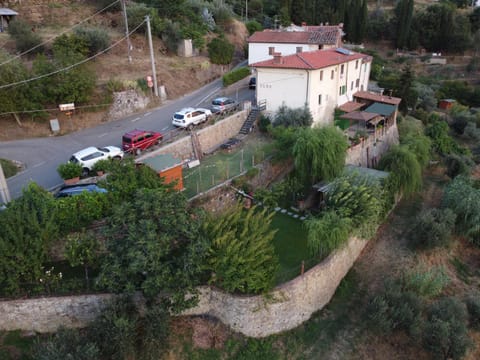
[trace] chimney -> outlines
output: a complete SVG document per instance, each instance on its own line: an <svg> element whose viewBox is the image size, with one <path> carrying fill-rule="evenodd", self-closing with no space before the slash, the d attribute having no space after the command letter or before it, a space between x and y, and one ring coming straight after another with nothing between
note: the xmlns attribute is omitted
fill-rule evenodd
<svg viewBox="0 0 480 360"><path fill-rule="evenodd" d="M304 27L306 27L307 23L306 25L306 22L301 22L301 26Z"/></svg>
<svg viewBox="0 0 480 360"><path fill-rule="evenodd" d="M340 29L343 29L344 23L339 23L338 26Z"/></svg>
<svg viewBox="0 0 480 360"><path fill-rule="evenodd" d="M276 64L282 64L282 54L279 52L275 52L273 55L273 63Z"/></svg>

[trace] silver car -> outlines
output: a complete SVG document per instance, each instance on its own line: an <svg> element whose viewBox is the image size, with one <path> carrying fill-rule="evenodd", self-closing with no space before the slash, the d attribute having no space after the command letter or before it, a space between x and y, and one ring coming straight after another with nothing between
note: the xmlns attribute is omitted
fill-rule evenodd
<svg viewBox="0 0 480 360"><path fill-rule="evenodd" d="M212 105L211 109L212 113L218 114L235 111L239 109L239 103L233 99L226 97L218 97L220 98L216 98L212 101Z"/></svg>

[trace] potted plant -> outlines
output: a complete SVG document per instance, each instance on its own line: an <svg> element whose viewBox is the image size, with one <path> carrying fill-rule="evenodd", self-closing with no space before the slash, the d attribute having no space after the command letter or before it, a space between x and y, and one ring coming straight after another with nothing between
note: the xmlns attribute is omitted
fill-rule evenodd
<svg viewBox="0 0 480 360"><path fill-rule="evenodd" d="M65 182L66 184L70 184L78 182L82 173L83 170L81 165L77 163L69 162L61 164L57 167L57 171L62 178Z"/></svg>
<svg viewBox="0 0 480 360"><path fill-rule="evenodd" d="M108 169L110 164L110 160L108 159L98 160L92 167L92 169L97 175L98 176L102 176Z"/></svg>

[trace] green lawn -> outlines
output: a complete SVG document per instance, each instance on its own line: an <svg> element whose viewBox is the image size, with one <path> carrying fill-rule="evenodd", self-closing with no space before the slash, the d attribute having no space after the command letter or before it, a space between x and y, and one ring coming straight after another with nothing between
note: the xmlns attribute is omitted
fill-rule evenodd
<svg viewBox="0 0 480 360"><path fill-rule="evenodd" d="M311 267L312 263L307 247L307 234L306 230L303 226L303 222L288 215L277 212L272 221L271 227L278 230L275 236L274 241L275 249L280 261L280 267L277 276L276 283L282 283L300 275L302 259L305 261L305 268Z"/></svg>

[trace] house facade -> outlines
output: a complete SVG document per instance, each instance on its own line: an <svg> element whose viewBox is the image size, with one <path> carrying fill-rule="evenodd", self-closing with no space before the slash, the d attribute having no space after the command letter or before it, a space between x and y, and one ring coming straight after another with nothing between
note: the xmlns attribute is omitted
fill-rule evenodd
<svg viewBox="0 0 480 360"><path fill-rule="evenodd" d="M247 39L249 52L248 63L250 65L257 62L273 59L274 53L280 53L284 55L294 54L300 52L308 52L323 49L337 48L342 46L343 24L335 26L292 26L288 28L280 30L267 30L256 32Z"/></svg>
<svg viewBox="0 0 480 360"><path fill-rule="evenodd" d="M354 93L368 89L368 85L372 59L370 56L340 48L336 49L319 50L308 52L301 52L286 56L276 52L273 59L254 63L250 65L255 69L257 78L256 95L257 102L266 102L266 112L273 114L283 105L292 108L308 106L313 118L314 124L324 125L333 122L334 108L353 100Z"/></svg>

